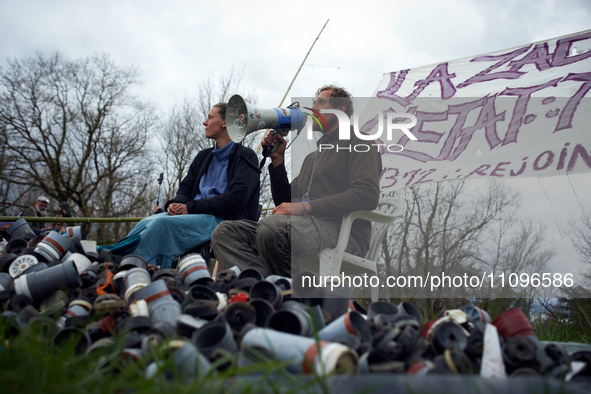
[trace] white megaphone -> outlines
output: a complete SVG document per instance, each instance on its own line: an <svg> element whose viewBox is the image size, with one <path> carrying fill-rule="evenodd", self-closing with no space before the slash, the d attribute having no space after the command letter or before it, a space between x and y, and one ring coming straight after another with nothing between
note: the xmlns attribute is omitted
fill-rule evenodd
<svg viewBox="0 0 591 394"><path fill-rule="evenodd" d="M305 114L299 109L299 105L295 103L286 108L279 108L263 109L255 107L251 104L247 103L240 95L233 95L230 99L227 105L225 117L228 134L232 141L239 144L248 134L261 129L273 129L285 137L290 130L301 130L305 125L307 118L307 114Z"/></svg>

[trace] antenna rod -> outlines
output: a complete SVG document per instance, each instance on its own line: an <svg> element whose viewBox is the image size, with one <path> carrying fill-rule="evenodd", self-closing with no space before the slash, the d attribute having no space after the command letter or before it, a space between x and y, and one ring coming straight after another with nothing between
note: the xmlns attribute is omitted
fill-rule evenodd
<svg viewBox="0 0 591 394"><path fill-rule="evenodd" d="M310 48L292 80L280 103L279 103L278 107L281 107L285 99L293 84L305 62L316 42L319 38L326 26L329 21L329 19L327 19L327 20L316 38L312 44Z"/></svg>
<svg viewBox="0 0 591 394"><path fill-rule="evenodd" d="M305 57L293 78L282 99L278 106L280 108L284 101L286 97L297 77L305 62L316 42L319 38L326 26L330 19L327 20L314 41L308 51ZM257 155L260 150L262 142L267 135L268 129L263 135L260 141L256 150Z"/></svg>

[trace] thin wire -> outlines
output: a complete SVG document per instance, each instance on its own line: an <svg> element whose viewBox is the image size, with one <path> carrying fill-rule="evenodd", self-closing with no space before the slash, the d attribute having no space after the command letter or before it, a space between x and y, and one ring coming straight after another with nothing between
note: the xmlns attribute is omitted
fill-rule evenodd
<svg viewBox="0 0 591 394"><path fill-rule="evenodd" d="M567 248L568 246L564 239L558 222L556 213L547 193L541 181L540 177L537 177L539 183L544 193L553 213L557 228L561 239L563 243Z"/></svg>
<svg viewBox="0 0 591 394"><path fill-rule="evenodd" d="M581 208L582 212L585 212L585 210L575 189L572 183L568 174L566 174L567 176L567 178L572 189Z"/></svg>
<svg viewBox="0 0 591 394"><path fill-rule="evenodd" d="M334 66L317 65L311 64L307 63L309 64L303 64L306 66L318 67L331 68L346 70L362 72L373 73L382 74L386 74L383 72L378 71L362 70L349 68Z"/></svg>
<svg viewBox="0 0 591 394"><path fill-rule="evenodd" d="M304 201L309 201L309 195L315 171L316 171L316 167L320 164L321 156L322 156L324 152L319 152L317 149L316 154L314 160L312 171L307 191L303 197L306 200ZM302 199L303 202L304 200L304 199Z"/></svg>

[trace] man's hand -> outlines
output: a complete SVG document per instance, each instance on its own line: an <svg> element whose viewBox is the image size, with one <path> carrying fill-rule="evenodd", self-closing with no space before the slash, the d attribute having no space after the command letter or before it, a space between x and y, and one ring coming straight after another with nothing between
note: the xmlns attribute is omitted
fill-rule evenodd
<svg viewBox="0 0 591 394"><path fill-rule="evenodd" d="M272 215L284 215L303 216L311 211L310 203L306 202L301 203L283 203L272 210ZM305 205L305 210L304 208Z"/></svg>
<svg viewBox="0 0 591 394"><path fill-rule="evenodd" d="M287 144L283 136L271 130L262 141L261 145L265 147L273 147L279 141L279 145L276 150L276 151L268 156L271 160L273 167L277 166L284 162L284 156Z"/></svg>
<svg viewBox="0 0 591 394"><path fill-rule="evenodd" d="M173 203L169 205L167 210L168 214L173 216L176 215L181 215L188 214L188 210L186 204L174 203Z"/></svg>

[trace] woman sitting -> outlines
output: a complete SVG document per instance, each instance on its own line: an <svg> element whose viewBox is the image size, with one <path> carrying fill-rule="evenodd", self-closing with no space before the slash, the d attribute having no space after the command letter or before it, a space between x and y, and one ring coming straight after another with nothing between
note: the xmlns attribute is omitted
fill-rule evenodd
<svg viewBox="0 0 591 394"><path fill-rule="evenodd" d="M204 123L206 137L215 140L215 147L200 151L190 166L188 174L182 181L175 197L166 203L163 212L141 220L127 236L114 245L99 246L97 250L108 249L117 255L136 254L145 259L147 263L157 265L163 268L170 268L174 259L209 241L214 228L223 220L234 220L243 219L258 220L260 183L257 165L257 156L253 150L231 141L226 129L225 118L226 102L214 105Z"/></svg>

